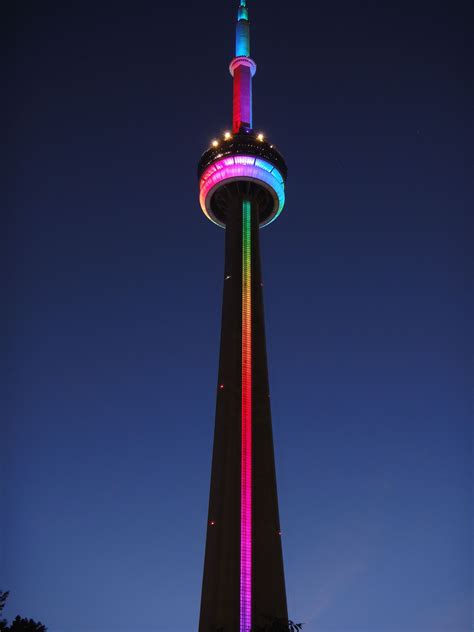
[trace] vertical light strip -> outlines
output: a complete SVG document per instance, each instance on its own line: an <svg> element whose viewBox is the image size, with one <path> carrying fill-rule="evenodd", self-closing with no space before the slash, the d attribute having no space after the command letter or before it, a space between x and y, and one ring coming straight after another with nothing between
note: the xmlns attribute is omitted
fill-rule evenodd
<svg viewBox="0 0 474 632"><path fill-rule="evenodd" d="M251 202L244 199L242 207L242 386L241 439L241 537L240 560L240 632L249 632L251 624L252 578L252 334L251 271Z"/></svg>

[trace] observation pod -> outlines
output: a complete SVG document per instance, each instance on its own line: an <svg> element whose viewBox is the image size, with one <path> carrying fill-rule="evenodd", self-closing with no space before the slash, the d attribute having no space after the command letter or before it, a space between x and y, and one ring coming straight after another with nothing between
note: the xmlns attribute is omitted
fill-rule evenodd
<svg viewBox="0 0 474 632"><path fill-rule="evenodd" d="M234 135L226 134L223 139L213 142L213 146L202 155L198 165L198 172L200 195L200 205L206 217L219 226L225 228L229 211L229 201L243 195L252 202L252 206L258 208L260 227L268 225L281 213L285 200L285 185L287 174L287 168L282 155L259 134L255 134L251 131L246 131Z"/></svg>

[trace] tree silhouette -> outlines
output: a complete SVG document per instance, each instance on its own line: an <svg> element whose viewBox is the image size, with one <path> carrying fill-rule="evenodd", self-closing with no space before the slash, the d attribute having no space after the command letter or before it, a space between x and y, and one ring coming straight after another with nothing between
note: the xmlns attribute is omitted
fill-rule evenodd
<svg viewBox="0 0 474 632"><path fill-rule="evenodd" d="M6 619L0 619L0 632L47 632L47 628L40 622L36 622L32 619L22 618L20 616L16 616L9 626ZM4 592L0 590L0 614L5 607L5 603L9 595L8 591Z"/></svg>
<svg viewBox="0 0 474 632"><path fill-rule="evenodd" d="M4 592L0 591L0 613L3 611L5 604L7 597L8 599L9 592ZM6 630L7 623L6 619L1 618L0 621L0 630Z"/></svg>

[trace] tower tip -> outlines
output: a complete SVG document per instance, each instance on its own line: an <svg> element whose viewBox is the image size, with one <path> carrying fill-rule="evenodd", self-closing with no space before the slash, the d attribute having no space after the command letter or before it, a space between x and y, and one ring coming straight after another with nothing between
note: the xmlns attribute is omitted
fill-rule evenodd
<svg viewBox="0 0 474 632"><path fill-rule="evenodd" d="M240 3L238 9L238 20L247 20L248 22L248 8L246 2L246 0L240 0Z"/></svg>

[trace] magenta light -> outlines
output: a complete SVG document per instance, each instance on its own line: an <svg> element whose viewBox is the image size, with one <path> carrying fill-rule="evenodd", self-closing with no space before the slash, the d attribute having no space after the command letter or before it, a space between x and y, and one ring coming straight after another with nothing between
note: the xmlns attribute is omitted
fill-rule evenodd
<svg viewBox="0 0 474 632"><path fill-rule="evenodd" d="M252 612L252 427L253 423L252 416L252 284L251 253L251 204L249 200L244 200L242 210L242 340L241 380L242 387L241 402L241 521L240 580L240 632L249 632L251 626Z"/></svg>
<svg viewBox="0 0 474 632"><path fill-rule="evenodd" d="M280 213L283 208L285 200L284 181L282 175L274 165L260 158L254 156L237 155L223 158L211 164L203 173L200 180L200 205L206 217L219 226L224 227L223 223L217 219L211 209L210 200L216 189L228 182L245 180L257 182L271 193L274 200L274 211L261 226L265 226L272 222Z"/></svg>

